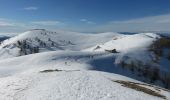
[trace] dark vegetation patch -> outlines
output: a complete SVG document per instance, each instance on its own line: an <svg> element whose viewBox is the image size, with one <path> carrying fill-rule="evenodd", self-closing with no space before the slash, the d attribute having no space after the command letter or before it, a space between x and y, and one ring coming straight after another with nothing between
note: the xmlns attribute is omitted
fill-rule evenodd
<svg viewBox="0 0 170 100"><path fill-rule="evenodd" d="M20 47L19 56L26 55L30 54L39 53L39 46L34 46L30 45L30 44L29 40L25 39L27 40L17 41L17 43L15 44L19 49Z"/></svg>
<svg viewBox="0 0 170 100"><path fill-rule="evenodd" d="M51 69L46 70L40 71L40 73L44 73L53 72L58 72L63 70L54 69L56 70Z"/></svg>
<svg viewBox="0 0 170 100"><path fill-rule="evenodd" d="M119 32L119 33L127 35L132 35L137 34L139 33L131 32Z"/></svg>
<svg viewBox="0 0 170 100"><path fill-rule="evenodd" d="M145 79L142 81L148 82L153 84L157 82L160 82L164 85L160 85L163 87L167 89L170 89L170 73L166 71L160 70L160 66L161 67L159 63L161 57L165 57L170 60L170 38L163 37L159 39L158 39L155 41L153 43L149 48L149 51L153 52L155 54L155 58L149 63L145 64L143 62L139 61L132 61L129 63L127 63L124 61L121 62L120 65L123 69L127 69L131 71L134 74L138 75L138 77L142 77ZM168 55L165 55L164 50L166 47L169 51Z"/></svg>
<svg viewBox="0 0 170 100"><path fill-rule="evenodd" d="M150 80L150 83L154 83L155 81L160 80L160 71L158 66L153 66L151 62L151 64L144 64L140 61L136 61L136 62L131 61L131 63L127 64L126 62L122 61L120 64L120 65L123 69L127 69L131 71L133 74L137 74L139 77L143 77L147 80Z"/></svg>
<svg viewBox="0 0 170 100"><path fill-rule="evenodd" d="M157 86L149 84L144 83L140 83L130 82L129 83L140 85L152 87L156 90L159 91L163 90L169 92L170 92L170 90Z"/></svg>
<svg viewBox="0 0 170 100"><path fill-rule="evenodd" d="M158 58L163 56L163 52L164 54L163 50L166 48L170 49L170 38L163 37L159 39L154 42L149 48L149 50L153 52ZM169 60L170 60L170 50L168 51L169 53L169 55L166 55Z"/></svg>
<svg viewBox="0 0 170 100"><path fill-rule="evenodd" d="M170 51L168 54L168 57L167 57L170 62Z"/></svg>
<svg viewBox="0 0 170 100"><path fill-rule="evenodd" d="M144 81L154 84L155 83L158 81L162 82L163 83L163 87L167 89L170 89L170 73L160 70L160 67L159 66L155 66L151 64L143 64L142 62L138 61L134 62L132 61L131 63L127 64L126 62L122 61L120 64L120 65L123 69L127 69L131 71L134 74L138 75L138 77L144 77Z"/></svg>
<svg viewBox="0 0 170 100"><path fill-rule="evenodd" d="M113 53L120 53L115 49L111 49L113 50L105 50L106 52Z"/></svg>
<svg viewBox="0 0 170 100"><path fill-rule="evenodd" d="M60 71L68 72L79 71L81 70L64 70L52 69L48 69L46 70L40 71L40 73L44 73L55 72L62 72Z"/></svg>
<svg viewBox="0 0 170 100"><path fill-rule="evenodd" d="M96 50L101 48L101 46L98 46L93 49L94 50Z"/></svg>
<svg viewBox="0 0 170 100"><path fill-rule="evenodd" d="M143 92L150 95L159 97L165 99L166 99L166 96L163 95L153 90L147 88L139 85L133 82L126 81L116 80L117 81L113 81L121 84L122 84L122 86L126 87L139 91Z"/></svg>
<svg viewBox="0 0 170 100"><path fill-rule="evenodd" d="M159 63L159 61L161 57L165 57L166 58L170 61L170 38L168 37L166 37L162 36L161 38L157 40L150 46L149 50L153 52L155 54L158 61L155 61ZM163 84L165 84L165 88L170 88L170 73L166 72L162 72L160 76L159 74L159 77ZM164 55L165 51L164 53L164 49L169 49L169 51L166 51L169 53L166 55Z"/></svg>

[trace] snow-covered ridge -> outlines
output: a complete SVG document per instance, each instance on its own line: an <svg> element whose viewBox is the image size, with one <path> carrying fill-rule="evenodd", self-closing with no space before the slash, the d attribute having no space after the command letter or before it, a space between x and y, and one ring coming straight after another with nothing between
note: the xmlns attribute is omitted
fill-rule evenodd
<svg viewBox="0 0 170 100"><path fill-rule="evenodd" d="M48 41L49 38L56 42L64 40L66 41L70 41L79 42L77 41L81 42L78 44L85 42L88 38L89 42L92 42L92 37L94 41L100 38L100 39L104 38L103 39L110 37L108 36L113 36L115 35L116 36L120 34L116 33L102 33L97 35L95 34L86 34L86 35L82 33L70 32L63 32L65 31L58 33L59 32L55 32L44 30L40 29L42 30L35 29L37 30L32 30L22 33L17 36L3 42L5 43L1 44L3 45L1 46L10 44L15 43L20 40L31 39L38 38L44 41ZM102 41L104 40L99 40Z"/></svg>
<svg viewBox="0 0 170 100"><path fill-rule="evenodd" d="M169 81L170 75L167 74L170 70L168 66L170 62L167 58L166 53L170 51L167 47L165 55L163 50L163 56L159 56L159 51L157 54L157 42L160 46L159 41L163 41L163 45L166 47L170 40L165 40L157 34L153 33L143 33L128 35L110 32L95 34L86 34L74 32L67 32L63 31L57 32L53 32L42 29L35 29L23 33L19 35L4 41L0 46L0 99L5 100L14 100L12 99L21 100L54 100L58 99L63 100L109 100L118 99L144 100L153 100L170 99L170 91L168 90L169 86ZM145 83L151 83L151 85ZM166 89L160 87L162 87L168 88Z"/></svg>
<svg viewBox="0 0 170 100"><path fill-rule="evenodd" d="M110 33L112 32L97 34L87 34L72 32L53 32L40 29L35 29L37 30L32 30L28 31L4 41L0 46L0 54L2 55L0 58L2 58L15 57L20 55L31 54L32 52L32 48L37 47L39 48L39 52L49 51L62 50L82 50L93 46L99 43L103 43L111 39L113 38L111 37L116 37L121 36L120 34L116 33ZM20 54L21 49L22 47L23 49L23 45L30 48L24 48L26 50Z"/></svg>
<svg viewBox="0 0 170 100"><path fill-rule="evenodd" d="M97 45L101 48L96 49L95 50L96 46L90 49L93 50L98 51L109 50L116 49L117 51L124 52L135 51L137 49L145 49L153 43L156 39L160 38L160 36L156 34L152 33L139 33L141 34L127 35L123 35L123 36L118 38L114 38L111 40L101 45Z"/></svg>

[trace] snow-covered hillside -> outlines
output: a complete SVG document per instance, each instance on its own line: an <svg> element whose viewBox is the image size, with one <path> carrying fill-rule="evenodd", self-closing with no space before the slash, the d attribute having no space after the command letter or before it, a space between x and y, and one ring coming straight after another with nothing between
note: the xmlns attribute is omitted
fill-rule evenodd
<svg viewBox="0 0 170 100"><path fill-rule="evenodd" d="M169 90L164 89L153 85L145 84L141 82L135 80L121 75L100 71L100 68L92 70L94 66L90 63L92 59L89 52L72 52L56 51L48 52L31 55L13 58L2 60L0 62L0 71L1 75L0 82L1 80L0 87L0 99L5 100L14 100L12 99L21 100L54 100L59 99L66 100L64 99L71 100L111 100L115 99L120 100L124 99L143 100L143 99L148 100L153 100L170 99L170 95ZM94 60L104 56L104 55L96 54Z"/></svg>
<svg viewBox="0 0 170 100"><path fill-rule="evenodd" d="M81 33L60 31L61 32L53 32L42 29L37 29L28 31L17 36L4 41L0 46L0 100L65 100L124 100L128 99L137 100L151 100L170 99L169 83L169 74L170 70L168 66L170 62L167 57L169 50L168 45L164 45L170 41L167 39L162 39L162 37L154 33L144 33L128 35L110 32L97 34L85 34ZM163 44L159 44L163 49L163 55L159 56L158 50L156 45L163 42Z"/></svg>
<svg viewBox="0 0 170 100"><path fill-rule="evenodd" d="M97 35L95 34L85 34L73 32L55 32L47 31L43 29L34 29L36 30L31 30L23 33L17 36L10 39L4 41L0 46L0 59L8 58L13 57L35 53L36 53L36 49L35 51L34 49L38 48L38 52L52 51L59 50L79 50L91 47L99 43L103 43L111 39L115 36L116 37L120 35L121 34L115 33L110 33L112 32L106 33L102 33Z"/></svg>

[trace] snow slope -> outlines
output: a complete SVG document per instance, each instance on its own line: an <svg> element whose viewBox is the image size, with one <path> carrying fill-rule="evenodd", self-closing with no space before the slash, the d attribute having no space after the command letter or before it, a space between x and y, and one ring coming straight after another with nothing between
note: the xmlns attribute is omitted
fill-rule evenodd
<svg viewBox="0 0 170 100"><path fill-rule="evenodd" d="M152 61L155 59L155 55L148 50L149 46L155 41L161 37L157 34L151 33L145 33L129 35L125 35L117 33L107 32L109 33L91 34L87 34L72 32L52 32L42 29L37 29L35 30L31 30L17 36L4 41L0 46L0 100L124 100L128 99L135 100L153 100L170 99L170 91L166 89L160 87L160 82L154 83L158 86L147 84L141 81L149 82L144 77L140 77L133 72L119 65L122 61L128 64L135 63L140 61L143 64L152 64L148 67L158 67L158 64ZM30 47L39 47L40 49L39 53L32 54L28 53L27 55L23 56L19 55L21 48L17 45L18 41L26 41ZM115 53L109 52L114 49L118 52Z"/></svg>
<svg viewBox="0 0 170 100"><path fill-rule="evenodd" d="M129 52L133 50L134 52L137 49L147 49L145 48L152 44L153 41L157 38L159 38L159 36L155 34L151 33L141 33L139 34L129 35L125 35L122 37L115 39L112 40L103 44L104 45L100 45L101 47L101 49L97 49L98 51L101 50L108 50L117 49L117 51L122 52Z"/></svg>
<svg viewBox="0 0 170 100"><path fill-rule="evenodd" d="M0 65L1 74L0 83L0 99L3 100L43 100L54 100L58 99L63 100L103 100L111 100L115 99L117 100L128 99L137 100L135 99L141 100L145 99L146 100L161 100L162 98L155 96L123 86L119 83L113 81L119 80L128 81L139 83L143 84L138 81L116 74L90 70L92 66L88 62L91 58L88 57L89 53L85 52L80 54L80 53L73 52L68 54L64 54L64 52L60 51L54 51L54 52L35 54L9 59L1 60ZM170 93L166 90L162 89L156 90L156 87L149 86L150 89L157 92L162 95L166 96L166 99L170 99ZM40 72L46 70L54 70L57 69L60 71L44 72ZM149 87L144 85L143 87ZM67 62L67 64L64 63Z"/></svg>
<svg viewBox="0 0 170 100"><path fill-rule="evenodd" d="M124 61L127 63L131 63L133 61L140 61L145 64L152 62L153 58L154 60L154 55L148 51L149 46L160 37L159 35L152 33L139 33L141 34L128 35L124 35L118 38L114 39L111 40L103 44L92 47L85 50L86 51L91 51L96 52L100 51L101 52L105 52L107 50L111 50L115 49L118 53L119 52L118 56L116 57L115 64L118 64ZM99 48L95 49L97 48L95 47L101 47Z"/></svg>

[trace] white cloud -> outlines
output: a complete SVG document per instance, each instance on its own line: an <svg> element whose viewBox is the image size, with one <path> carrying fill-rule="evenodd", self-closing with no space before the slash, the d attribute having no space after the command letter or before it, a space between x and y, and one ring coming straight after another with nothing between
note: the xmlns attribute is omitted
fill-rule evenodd
<svg viewBox="0 0 170 100"><path fill-rule="evenodd" d="M24 10L28 10L29 11L34 10L38 10L40 8L31 6L29 7L24 8Z"/></svg>
<svg viewBox="0 0 170 100"><path fill-rule="evenodd" d="M168 14L166 15L153 16L149 17L134 19L125 21L113 21L110 23L170 23L170 14Z"/></svg>
<svg viewBox="0 0 170 100"><path fill-rule="evenodd" d="M111 31L127 31L131 32L138 31L169 31L170 33L170 14L166 14L166 15L153 16L149 17L134 19L123 21L111 21L104 24L97 24L87 19L82 19L78 20L81 21L81 22L86 24L84 25L73 25L68 23L64 23L56 20L44 20L28 22L20 22L13 20L6 19L4 18L0 18L0 32L15 32L23 30L31 29L35 28L39 28L54 29L62 29L75 31L86 32L99 32L104 31L102 32Z"/></svg>
<svg viewBox="0 0 170 100"><path fill-rule="evenodd" d="M0 21L0 27L8 27L13 26L13 23L6 22L2 21Z"/></svg>
<svg viewBox="0 0 170 100"><path fill-rule="evenodd" d="M90 21L87 19L80 19L81 22L84 22L88 24L95 24L95 22L91 21Z"/></svg>
<svg viewBox="0 0 170 100"><path fill-rule="evenodd" d="M39 21L25 22L21 22L14 20L2 18L0 18L0 32L3 33L8 33L6 32L10 33L17 32L25 31L30 29L41 28L50 29L54 29L61 28L66 26L66 24L59 21L51 20L43 21Z"/></svg>
<svg viewBox="0 0 170 100"><path fill-rule="evenodd" d="M170 31L170 27L169 29L170 23L170 14L166 14L166 15L153 16L141 18L134 19L123 21L111 21L103 25L99 25L95 28L96 30L105 31Z"/></svg>
<svg viewBox="0 0 170 100"><path fill-rule="evenodd" d="M34 24L47 26L51 26L61 24L61 22L59 21L35 21L30 23Z"/></svg>
<svg viewBox="0 0 170 100"><path fill-rule="evenodd" d="M31 28L31 26L25 24L27 23L23 23L13 20L4 18L0 18L0 33L4 33L5 36L7 32L8 33L12 33L10 34L21 31L25 31Z"/></svg>
<svg viewBox="0 0 170 100"><path fill-rule="evenodd" d="M13 26L13 23L8 20L4 18L0 18L0 27L8 27Z"/></svg>

